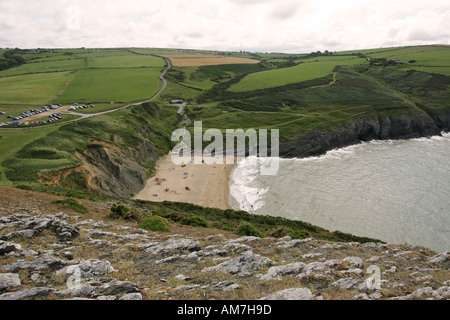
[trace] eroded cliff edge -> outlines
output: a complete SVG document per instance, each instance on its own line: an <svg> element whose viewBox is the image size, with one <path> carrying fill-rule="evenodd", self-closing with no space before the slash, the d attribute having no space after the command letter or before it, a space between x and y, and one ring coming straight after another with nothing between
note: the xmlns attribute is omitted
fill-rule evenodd
<svg viewBox="0 0 450 320"><path fill-rule="evenodd" d="M375 140L406 139L426 137L441 135L441 131L448 131L450 127L450 114L438 116L431 116L424 113L413 116L402 115L398 116L374 117L355 119L348 124L337 128L333 131L329 131L325 129L319 129L307 132L280 145L280 156L287 158L301 158L313 156L320 156L333 149L346 147L352 145L365 141Z"/></svg>

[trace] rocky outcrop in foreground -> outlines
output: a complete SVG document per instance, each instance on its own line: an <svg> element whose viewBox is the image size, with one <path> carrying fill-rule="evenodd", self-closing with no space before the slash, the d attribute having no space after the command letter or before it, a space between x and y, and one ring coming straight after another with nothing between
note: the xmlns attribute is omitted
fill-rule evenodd
<svg viewBox="0 0 450 320"><path fill-rule="evenodd" d="M212 230L191 229L190 235L147 232L128 225L60 213L49 215L39 212L25 214L21 213L10 214L4 213L0 216L0 300L47 299L91 299L104 300L179 299L264 299L270 300L287 299L301 300L344 299L450 299L450 278L448 253L438 254L425 248L402 245L371 243L335 243L310 239L239 237L221 234Z"/></svg>

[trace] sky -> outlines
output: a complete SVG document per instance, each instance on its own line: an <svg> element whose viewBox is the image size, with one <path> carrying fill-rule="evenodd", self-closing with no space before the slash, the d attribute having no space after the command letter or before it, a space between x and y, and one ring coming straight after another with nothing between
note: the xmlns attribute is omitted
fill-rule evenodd
<svg viewBox="0 0 450 320"><path fill-rule="evenodd" d="M356 1L322 0L121 0L0 0L0 47L39 48L75 48L79 47L96 48L127 47L176 48L234 51L302 53L317 51L335 51L429 44L450 44L450 0L419 1L413 0L360 0Z"/></svg>

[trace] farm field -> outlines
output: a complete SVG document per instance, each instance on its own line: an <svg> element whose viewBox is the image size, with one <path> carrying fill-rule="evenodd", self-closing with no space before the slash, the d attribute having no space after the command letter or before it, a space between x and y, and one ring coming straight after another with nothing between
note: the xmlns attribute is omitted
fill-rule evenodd
<svg viewBox="0 0 450 320"><path fill-rule="evenodd" d="M120 55L118 56L90 57L88 59L88 63L89 67L94 68L131 68L150 67L154 67L162 69L165 65L165 61L160 58L152 56L134 55Z"/></svg>
<svg viewBox="0 0 450 320"><path fill-rule="evenodd" d="M161 68L140 68L136 69L97 69L81 70L59 98L54 103L95 102L108 102L112 101L119 102L137 101L138 100L152 97L159 90L159 80L158 76L161 72Z"/></svg>
<svg viewBox="0 0 450 320"><path fill-rule="evenodd" d="M176 67L199 66L217 65L232 64L255 64L261 62L255 59L241 58L225 56L217 55L195 54L163 54L163 56L171 60L172 64Z"/></svg>
<svg viewBox="0 0 450 320"><path fill-rule="evenodd" d="M373 58L380 58L395 59L405 61L415 60L414 65L427 66L450 66L450 46L420 46L416 47L409 47L399 48L392 50L368 55Z"/></svg>
<svg viewBox="0 0 450 320"><path fill-rule="evenodd" d="M310 80L317 78L323 77L331 73L337 65L348 65L363 64L367 63L366 59L347 57L344 59L332 57L329 60L325 58L321 57L321 60L315 59L304 60L305 62L293 67L277 69L253 73L247 76L239 82L230 87L229 91L234 92L241 92L257 90L286 85L299 82Z"/></svg>
<svg viewBox="0 0 450 320"><path fill-rule="evenodd" d="M42 73L56 72L77 70L81 69L86 68L86 65L84 59L68 59L64 60L53 61L35 62L29 62L25 64L18 67L6 70L0 72L0 77L5 77L15 75Z"/></svg>
<svg viewBox="0 0 450 320"><path fill-rule="evenodd" d="M26 53L22 55L28 62L20 66L5 70L0 72L0 111L7 113L0 116L0 122L8 122L7 115L16 115L35 106L63 103L68 104L88 102L103 103L100 109L93 109L91 113L117 108L123 103L147 99L153 96L158 90L161 84L158 77L165 65L165 60L161 57L140 55L132 52L128 49L57 49L39 53ZM109 104L112 100L116 104Z"/></svg>
<svg viewBox="0 0 450 320"><path fill-rule="evenodd" d="M0 78L0 105L14 105L23 104L35 106L44 105L52 101L53 99L64 86L74 73L71 72L55 72L51 73L45 73L14 76ZM30 108L24 105L24 111Z"/></svg>

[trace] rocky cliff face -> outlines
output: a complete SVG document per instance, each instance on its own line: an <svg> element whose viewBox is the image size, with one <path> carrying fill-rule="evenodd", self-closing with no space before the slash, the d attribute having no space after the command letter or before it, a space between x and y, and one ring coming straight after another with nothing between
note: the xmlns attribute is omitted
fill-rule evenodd
<svg viewBox="0 0 450 320"><path fill-rule="evenodd" d="M0 195L0 300L47 299L82 299L115 300L169 299L182 300L194 299L245 300L249 299L284 300L333 300L426 299L441 300L450 298L450 277L448 252L439 254L425 248L394 244L343 242L330 242L311 239L241 237L217 230L170 225L177 233L149 232L136 228L135 224L109 220L105 216L112 202L83 202L90 212L81 216L67 209L63 212L58 212L61 208L49 204L54 196L28 193L22 196L16 193L14 201ZM11 189L2 191L11 195Z"/></svg>
<svg viewBox="0 0 450 320"><path fill-rule="evenodd" d="M144 167L151 160L156 159L157 155L154 147L148 142L144 142L135 148L119 148L110 144L100 144L86 148L81 156L83 163L83 167L87 173L89 188L98 191L99 193L121 197L129 197L144 188L148 174L148 169Z"/></svg>
<svg viewBox="0 0 450 320"><path fill-rule="evenodd" d="M81 152L77 152L76 156L81 160L82 164L74 168L61 170L51 175L42 176L39 180L42 183L55 186L58 185L71 188L78 188L87 191L93 191L100 194L119 197L127 198L131 197L139 191L143 189L149 174L149 169L148 165L149 161L156 161L158 155L153 145L149 142L145 141L141 143L136 147L119 147L111 143L96 140L96 144L91 145Z"/></svg>
<svg viewBox="0 0 450 320"><path fill-rule="evenodd" d="M333 131L321 130L315 130L304 134L299 137L283 143L280 147L280 156L287 158L317 156L324 154L333 149L340 148L359 143L362 141L396 139L405 139L425 137L429 137L435 135L440 135L442 130L450 130L450 115L446 115L433 118L425 114L414 116L390 116L382 118L376 117L371 118L357 119L345 126L340 127Z"/></svg>

